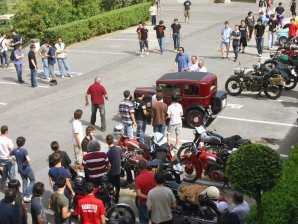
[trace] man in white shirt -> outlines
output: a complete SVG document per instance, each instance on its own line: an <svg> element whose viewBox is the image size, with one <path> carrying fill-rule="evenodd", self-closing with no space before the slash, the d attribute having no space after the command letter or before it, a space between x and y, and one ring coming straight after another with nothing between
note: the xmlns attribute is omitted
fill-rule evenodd
<svg viewBox="0 0 298 224"><path fill-rule="evenodd" d="M0 39L0 56L2 68L4 68L5 65L5 63L8 68L9 64L9 58L7 45L6 34L4 31L1 35L2 37Z"/></svg>
<svg viewBox="0 0 298 224"><path fill-rule="evenodd" d="M191 59L192 60L188 63L188 67L183 69L183 71L191 70L192 71L196 70L198 67L198 63L197 58L196 56L192 56Z"/></svg>
<svg viewBox="0 0 298 224"><path fill-rule="evenodd" d="M69 77L74 77L71 74L70 67L69 69L68 63L66 57L66 46L63 42L62 44L62 38L59 36L57 39L57 43L55 45L57 57L58 64L61 77L62 78L64 78L64 69L65 68L66 71ZM63 69L63 64L64 66L64 68Z"/></svg>
<svg viewBox="0 0 298 224"><path fill-rule="evenodd" d="M176 131L176 142L174 146L174 148L178 149L179 148L180 138L182 131L182 121L181 116L183 116L183 112L182 105L178 103L178 98L176 94L172 95L172 104L169 106L167 111L168 117L170 120L167 131L167 140L169 147L171 143L171 138L172 132Z"/></svg>
<svg viewBox="0 0 298 224"><path fill-rule="evenodd" d="M10 180L15 179L16 179L15 170L15 162L7 157L10 153L13 150L14 146L11 139L7 137L8 131L8 126L4 125L1 127L0 144L0 165L4 168L2 174L2 178L5 190L8 186L7 179L9 178Z"/></svg>
<svg viewBox="0 0 298 224"><path fill-rule="evenodd" d="M204 61L203 60L199 60L198 63L198 67L197 68L193 70L189 69L188 69L184 71L191 72L207 72L207 70L205 66L204 65Z"/></svg>
<svg viewBox="0 0 298 224"><path fill-rule="evenodd" d="M74 147L75 159L75 166L76 172L80 172L80 169L83 170L82 161L83 158L82 149L81 143L84 137L82 125L81 121L82 115L83 114L82 110L76 110L74 113L74 119L72 123L72 139Z"/></svg>
<svg viewBox="0 0 298 224"><path fill-rule="evenodd" d="M156 89L156 94L155 93L152 97L152 101L151 99L152 103L152 105L150 106L152 106L157 102L156 95L158 93L160 92L161 94L163 90L162 87L163 86L157 86ZM163 103L163 100L162 101Z"/></svg>
<svg viewBox="0 0 298 224"><path fill-rule="evenodd" d="M233 202L235 205L234 209L231 211L236 214L238 214L237 215L239 219L241 224L243 224L245 221L246 216L247 216L250 211L250 210L249 206L247 202L243 200L243 195L237 192L234 192L233 197Z"/></svg>

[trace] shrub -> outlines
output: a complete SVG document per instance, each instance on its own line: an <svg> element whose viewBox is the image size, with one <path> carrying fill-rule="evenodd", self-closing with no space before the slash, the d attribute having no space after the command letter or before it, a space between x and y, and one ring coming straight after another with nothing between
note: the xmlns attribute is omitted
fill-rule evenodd
<svg viewBox="0 0 298 224"><path fill-rule="evenodd" d="M5 14L8 12L8 5L7 0L1 0L0 3L0 15Z"/></svg>
<svg viewBox="0 0 298 224"><path fill-rule="evenodd" d="M283 174L276 186L270 191L265 192L262 196L263 213L262 222L257 221L256 208L254 205L251 212L247 218L246 224L284 224L297 224L298 206L297 202L298 200L298 196L297 192L298 186L298 145L297 143L287 159L283 165Z"/></svg>
<svg viewBox="0 0 298 224"><path fill-rule="evenodd" d="M49 39L54 42L57 36L62 36L63 40L66 44L70 44L78 42L84 40L86 40L92 37L97 36L111 32L117 30L128 28L130 26L138 24L141 21L146 21L149 17L149 10L150 3L145 3L119 9L101 14L90 18L72 22L67 24L47 29L43 31L42 39Z"/></svg>

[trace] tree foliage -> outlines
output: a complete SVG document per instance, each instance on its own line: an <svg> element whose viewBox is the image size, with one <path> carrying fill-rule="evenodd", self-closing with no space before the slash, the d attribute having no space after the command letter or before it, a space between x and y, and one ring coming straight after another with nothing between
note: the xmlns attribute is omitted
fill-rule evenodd
<svg viewBox="0 0 298 224"><path fill-rule="evenodd" d="M0 3L0 15L5 14L8 12L8 4L7 0L1 0Z"/></svg>
<svg viewBox="0 0 298 224"><path fill-rule="evenodd" d="M252 197L256 200L257 206L258 216L260 219L263 211L262 208L261 197L262 193L271 190L276 184L279 180L282 174L282 161L278 153L274 150L267 146L259 144L248 144L240 147L235 153L231 154L228 160L226 170L227 175L233 187L238 191Z"/></svg>

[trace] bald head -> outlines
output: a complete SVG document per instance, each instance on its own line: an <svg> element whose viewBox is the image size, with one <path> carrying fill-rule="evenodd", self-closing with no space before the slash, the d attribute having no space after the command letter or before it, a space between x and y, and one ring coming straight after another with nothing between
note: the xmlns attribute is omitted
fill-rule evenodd
<svg viewBox="0 0 298 224"><path fill-rule="evenodd" d="M96 76L94 80L94 82L100 83L101 82L101 78L98 76Z"/></svg>
<svg viewBox="0 0 298 224"><path fill-rule="evenodd" d="M198 65L201 69L204 65L204 61L203 60L199 60L198 63Z"/></svg>

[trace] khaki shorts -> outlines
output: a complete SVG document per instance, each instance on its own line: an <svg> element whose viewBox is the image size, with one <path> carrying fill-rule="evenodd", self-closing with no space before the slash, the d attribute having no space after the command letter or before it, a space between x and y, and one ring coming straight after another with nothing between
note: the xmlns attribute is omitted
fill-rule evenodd
<svg viewBox="0 0 298 224"><path fill-rule="evenodd" d="M190 10L186 10L185 12L184 10L184 17L186 17L190 18L191 12Z"/></svg>
<svg viewBox="0 0 298 224"><path fill-rule="evenodd" d="M168 125L167 131L167 135L170 136L173 132L174 131L176 132L176 136L181 136L182 132L182 123L178 123L180 124L170 125Z"/></svg>
<svg viewBox="0 0 298 224"><path fill-rule="evenodd" d="M230 42L222 42L220 46L221 49L226 49L224 48L229 49L230 47Z"/></svg>
<svg viewBox="0 0 298 224"><path fill-rule="evenodd" d="M77 163L82 163L83 156L82 151L77 145L74 145L75 160L74 162Z"/></svg>

